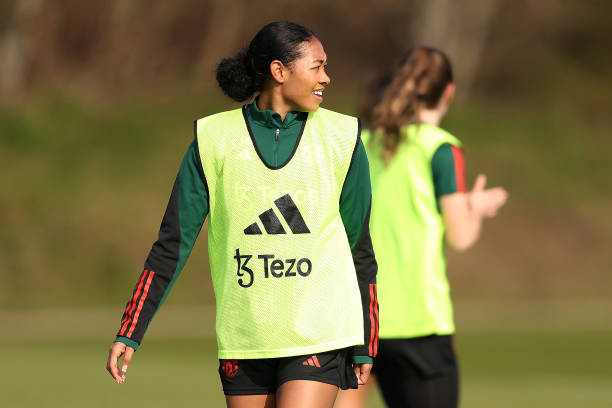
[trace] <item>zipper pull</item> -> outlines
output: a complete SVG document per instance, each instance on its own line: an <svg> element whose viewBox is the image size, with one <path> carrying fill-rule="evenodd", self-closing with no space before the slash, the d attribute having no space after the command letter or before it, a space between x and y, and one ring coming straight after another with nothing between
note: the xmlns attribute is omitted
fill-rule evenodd
<svg viewBox="0 0 612 408"><path fill-rule="evenodd" d="M280 130L281 129L277 128L275 134L275 141L278 141L279 139L279 134Z"/></svg>

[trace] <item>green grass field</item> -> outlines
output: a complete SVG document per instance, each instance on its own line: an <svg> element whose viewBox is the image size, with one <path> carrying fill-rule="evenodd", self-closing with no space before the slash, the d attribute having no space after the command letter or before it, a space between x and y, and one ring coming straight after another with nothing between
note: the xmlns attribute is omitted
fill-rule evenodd
<svg viewBox="0 0 612 408"><path fill-rule="evenodd" d="M0 407L107 407L112 405L158 407L224 406L224 400L217 374L212 311L213 298L208 269L205 234L201 236L184 271L136 355L125 385L116 385L104 370L106 355L120 315L155 235L182 155L191 140L192 120L220 109L199 95L179 93L173 97L99 104L61 96L42 96L21 104L0 106L0 184L9 187L0 190L0 359ZM491 183L506 186L511 198L501 217L488 223L482 241L468 254L450 255L449 274L457 314L462 407L612 407L612 332L611 275L612 218L609 213L612 196L609 187L608 122L584 119L577 113L475 106L452 111L444 124L466 142L471 181L478 170L488 173ZM370 407L383 407L379 395L373 394ZM327 107L350 112L332 103Z"/></svg>
<svg viewBox="0 0 612 408"><path fill-rule="evenodd" d="M139 407L223 407L224 400L217 372L216 347L213 338L155 340L146 341L136 354L128 373L128 379L124 385L115 384L104 368L109 343L97 340L77 340L66 335L66 339L36 340L0 340L0 347L4 369L0 375L3 407L107 407L113 405ZM612 342L612 331L570 332L498 332L467 332L456 336L462 376L461 406L466 408L493 407L593 407L612 407L612 374L609 347ZM369 407L383 407L379 395L373 394Z"/></svg>

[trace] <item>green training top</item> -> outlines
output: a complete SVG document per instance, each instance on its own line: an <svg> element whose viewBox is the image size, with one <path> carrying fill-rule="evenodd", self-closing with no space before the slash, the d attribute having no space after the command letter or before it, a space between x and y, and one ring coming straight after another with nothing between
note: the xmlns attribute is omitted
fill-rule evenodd
<svg viewBox="0 0 612 408"><path fill-rule="evenodd" d="M258 150L244 121L242 109L219 113L197 121L197 139L209 193L208 251L216 303L216 328L219 358L228 359L272 358L311 354L364 343L364 322L361 315L361 298L350 249L339 211L340 195L360 133L358 119L320 108L310 113L293 151L288 160L276 166L269 165Z"/></svg>

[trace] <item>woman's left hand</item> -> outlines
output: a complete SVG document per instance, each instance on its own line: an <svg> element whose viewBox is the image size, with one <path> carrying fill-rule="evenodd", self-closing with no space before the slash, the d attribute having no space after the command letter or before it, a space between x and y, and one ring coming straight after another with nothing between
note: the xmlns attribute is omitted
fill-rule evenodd
<svg viewBox="0 0 612 408"><path fill-rule="evenodd" d="M356 375L358 379L358 385L362 385L366 384L373 366L373 364L371 363L361 363L359 364L353 364L353 367Z"/></svg>

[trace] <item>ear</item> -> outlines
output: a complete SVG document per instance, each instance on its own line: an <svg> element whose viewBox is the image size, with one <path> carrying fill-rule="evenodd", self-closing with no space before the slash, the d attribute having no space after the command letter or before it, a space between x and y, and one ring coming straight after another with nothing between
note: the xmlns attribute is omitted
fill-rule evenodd
<svg viewBox="0 0 612 408"><path fill-rule="evenodd" d="M277 60L273 60L270 64L270 72L273 79L277 82L283 84L287 79L289 70L285 66L281 61Z"/></svg>
<svg viewBox="0 0 612 408"><path fill-rule="evenodd" d="M451 103L453 100L455 96L455 91L456 87L454 83L450 82L452 83L447 84L443 92L443 98L447 103Z"/></svg>

